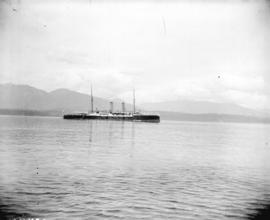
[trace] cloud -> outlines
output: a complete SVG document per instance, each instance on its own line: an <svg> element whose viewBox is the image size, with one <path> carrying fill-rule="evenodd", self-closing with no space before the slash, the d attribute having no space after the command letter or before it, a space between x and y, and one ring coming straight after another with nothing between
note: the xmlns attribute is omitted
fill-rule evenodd
<svg viewBox="0 0 270 220"><path fill-rule="evenodd" d="M269 67L268 62L270 54L270 43L266 40L270 37L268 11L263 2L238 2L202 3L204 1L159 3L138 1L126 3L119 1L113 4L106 1L102 3L83 1L76 2L72 1L29 1L25 0L18 4L14 0L13 6L17 8L17 13L13 12L9 4L3 3L1 8L0 39L0 81L29 84L49 91L63 87L86 93L90 93L90 82L93 84L95 95L108 98L121 98L129 102L132 98L132 90L135 86L138 102L148 102L184 99L230 102L256 108L269 105L270 89Z"/></svg>
<svg viewBox="0 0 270 220"><path fill-rule="evenodd" d="M176 81L172 81L163 85L161 84L158 86L154 85L149 87L140 87L139 91L137 91L138 95L138 99L142 102L148 102L146 101L156 102L178 100L189 99L203 101L210 101L224 103L233 103L255 109L265 108L267 105L267 97L264 91L264 79L260 76L244 76L240 74L225 74L221 75L214 75L191 77ZM147 100L144 94L147 94L151 96L153 100Z"/></svg>

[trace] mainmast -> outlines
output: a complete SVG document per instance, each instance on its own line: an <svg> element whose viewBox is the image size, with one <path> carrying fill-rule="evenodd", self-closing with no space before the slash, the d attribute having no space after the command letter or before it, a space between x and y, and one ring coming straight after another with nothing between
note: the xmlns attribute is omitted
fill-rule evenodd
<svg viewBox="0 0 270 220"><path fill-rule="evenodd" d="M93 97L92 88L92 83L91 86L91 113L93 113L94 109Z"/></svg>

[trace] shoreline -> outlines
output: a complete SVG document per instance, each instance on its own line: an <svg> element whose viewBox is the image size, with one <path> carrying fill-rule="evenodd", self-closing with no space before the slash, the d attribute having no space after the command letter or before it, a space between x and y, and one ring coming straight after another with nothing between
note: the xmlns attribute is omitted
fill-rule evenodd
<svg viewBox="0 0 270 220"><path fill-rule="evenodd" d="M266 117L244 116L240 115L218 114L211 113L205 114L194 114L175 112L160 112L162 111L158 112L160 115L162 120L169 121L179 121L202 122L215 122L236 123L255 124L253 123L266 124L270 124L270 118ZM29 116L52 117L63 117L63 115L62 111L56 110L48 110L44 111L38 110L33 110L11 109L0 109L0 115L11 116Z"/></svg>

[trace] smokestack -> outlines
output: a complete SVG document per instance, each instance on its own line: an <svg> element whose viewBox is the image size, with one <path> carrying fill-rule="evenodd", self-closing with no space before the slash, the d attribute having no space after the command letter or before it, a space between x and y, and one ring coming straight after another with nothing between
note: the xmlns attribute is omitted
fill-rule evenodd
<svg viewBox="0 0 270 220"><path fill-rule="evenodd" d="M126 111L125 108L125 102L122 102L122 112L124 113Z"/></svg>
<svg viewBox="0 0 270 220"><path fill-rule="evenodd" d="M137 112L136 111L135 102L135 89L133 89L133 113Z"/></svg>
<svg viewBox="0 0 270 220"><path fill-rule="evenodd" d="M92 83L91 86L91 113L93 113L94 109L93 97L92 88Z"/></svg>
<svg viewBox="0 0 270 220"><path fill-rule="evenodd" d="M113 113L113 102L111 100L110 105L110 113Z"/></svg>

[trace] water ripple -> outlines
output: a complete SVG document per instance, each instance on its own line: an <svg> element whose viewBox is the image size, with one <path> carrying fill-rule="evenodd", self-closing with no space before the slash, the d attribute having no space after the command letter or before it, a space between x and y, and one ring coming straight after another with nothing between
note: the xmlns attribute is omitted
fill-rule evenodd
<svg viewBox="0 0 270 220"><path fill-rule="evenodd" d="M1 199L0 208L10 215L21 216L42 217L48 219L204 219L245 219L257 213L269 204L270 174L269 149L265 147L265 143L270 141L268 136L270 129L268 125L252 125L225 123L212 123L162 122L158 124L99 121L67 121L57 118L21 117L0 117L0 170L0 193Z"/></svg>

